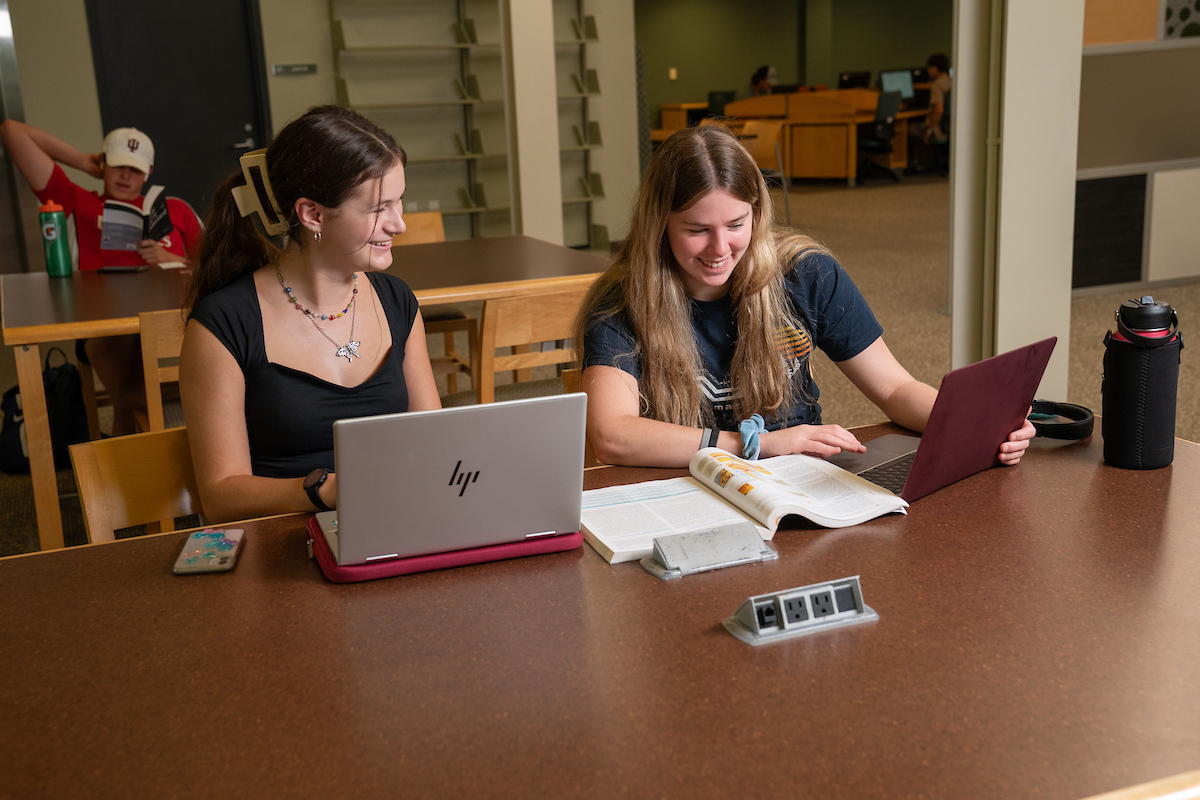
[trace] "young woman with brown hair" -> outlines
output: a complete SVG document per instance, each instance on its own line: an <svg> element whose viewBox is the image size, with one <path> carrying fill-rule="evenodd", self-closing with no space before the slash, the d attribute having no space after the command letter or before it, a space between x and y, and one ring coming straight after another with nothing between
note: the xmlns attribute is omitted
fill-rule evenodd
<svg viewBox="0 0 1200 800"><path fill-rule="evenodd" d="M685 467L698 447L717 446L736 454L743 453L742 422L760 414L767 431L747 439L759 446L762 457L791 453L825 455L865 449L851 433L838 425L824 425L808 358L814 345L825 351L847 377L892 420L912 430L923 431L937 391L913 378L895 359L882 339L882 330L857 288L828 251L806 236L775 231L770 196L756 164L734 136L721 126L703 126L676 131L656 152L640 185L629 232L613 265L593 284L576 324L575 337L583 349L583 388L588 394L588 437L599 459L614 464ZM1035 431L1028 422L1000 447L1000 461L1017 464Z"/></svg>
<svg viewBox="0 0 1200 800"><path fill-rule="evenodd" d="M402 217L406 155L389 134L357 113L335 106L315 107L281 131L262 156L243 156L244 173L233 174L217 192L207 221L189 299L190 310L181 359L181 395L203 508L210 519L224 520L333 507L336 495L331 424L339 418L437 408L440 404L427 353L423 324L414 295L399 279L380 273L390 265L392 239L406 230ZM281 246L261 235L249 213L257 212L268 231L281 236Z"/></svg>

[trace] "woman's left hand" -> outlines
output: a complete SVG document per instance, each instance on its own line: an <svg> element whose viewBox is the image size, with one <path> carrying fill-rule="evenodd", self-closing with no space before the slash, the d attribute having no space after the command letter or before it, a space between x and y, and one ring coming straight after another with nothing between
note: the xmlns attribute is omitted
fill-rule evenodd
<svg viewBox="0 0 1200 800"><path fill-rule="evenodd" d="M999 457L1000 462L1007 466L1012 466L1018 463L1027 449L1030 441L1037 434L1032 423L1026 418L1022 427L1009 435L1008 440L1000 446Z"/></svg>

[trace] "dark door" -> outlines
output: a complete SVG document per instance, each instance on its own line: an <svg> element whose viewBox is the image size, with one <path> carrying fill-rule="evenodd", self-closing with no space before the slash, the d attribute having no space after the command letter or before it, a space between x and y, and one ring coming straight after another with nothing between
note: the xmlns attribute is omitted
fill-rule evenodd
<svg viewBox="0 0 1200 800"><path fill-rule="evenodd" d="M162 184L167 194L188 200L203 218L217 184L238 167L237 158L247 150L262 147L270 132L262 41L257 0L208 0L178 3L159 0L86 0L102 120L106 132L116 127L136 127L150 136L155 148L154 174L146 185Z"/></svg>

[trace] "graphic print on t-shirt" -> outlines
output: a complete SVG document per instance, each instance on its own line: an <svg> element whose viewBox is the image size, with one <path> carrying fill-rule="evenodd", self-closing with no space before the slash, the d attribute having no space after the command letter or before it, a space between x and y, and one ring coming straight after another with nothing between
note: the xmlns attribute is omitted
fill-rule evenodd
<svg viewBox="0 0 1200 800"><path fill-rule="evenodd" d="M735 430L739 421L734 418L733 409L731 380L728 374L721 378L714 376L705 364L699 379L700 389L705 400L711 404L718 428L725 430ZM781 326L777 331L776 340L777 346L785 361L788 379L794 379L803 374L807 360L812 351L812 341L807 331L790 326Z"/></svg>

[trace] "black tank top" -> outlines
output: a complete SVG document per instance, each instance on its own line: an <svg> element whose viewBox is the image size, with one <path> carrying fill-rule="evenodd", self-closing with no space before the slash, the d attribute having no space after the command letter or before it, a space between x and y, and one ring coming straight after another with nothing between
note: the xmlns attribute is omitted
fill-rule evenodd
<svg viewBox="0 0 1200 800"><path fill-rule="evenodd" d="M379 370L361 385L349 388L333 384L308 373L267 362L261 314L252 272L198 301L189 318L204 325L224 344L240 366L245 378L245 413L254 476L290 478L304 476L317 467L334 468L332 423L339 419L408 411L408 394L403 372L405 346L419 307L411 290L400 279L381 273L367 273L388 320L392 341L392 350Z"/></svg>

